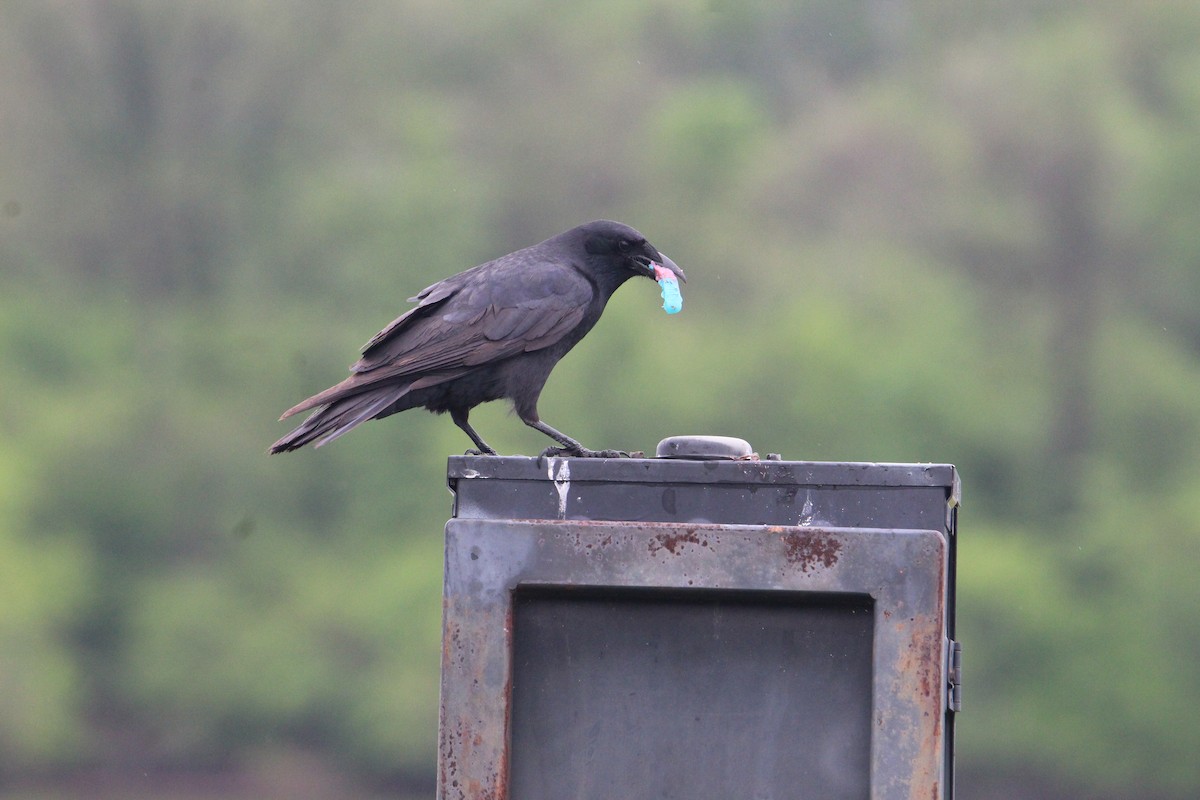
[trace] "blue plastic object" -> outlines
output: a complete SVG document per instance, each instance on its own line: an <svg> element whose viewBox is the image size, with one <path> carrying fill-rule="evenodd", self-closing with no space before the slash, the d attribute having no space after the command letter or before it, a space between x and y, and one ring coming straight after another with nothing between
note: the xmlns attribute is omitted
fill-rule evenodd
<svg viewBox="0 0 1200 800"><path fill-rule="evenodd" d="M675 314L682 310L683 303L677 278L668 270L655 264L655 277L661 288L661 294L663 301L663 309L669 314Z"/></svg>

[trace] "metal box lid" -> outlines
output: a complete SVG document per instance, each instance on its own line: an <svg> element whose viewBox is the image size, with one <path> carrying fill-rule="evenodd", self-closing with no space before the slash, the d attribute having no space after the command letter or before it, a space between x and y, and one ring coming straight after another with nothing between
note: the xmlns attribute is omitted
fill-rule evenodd
<svg viewBox="0 0 1200 800"><path fill-rule="evenodd" d="M764 460L696 460L677 458L637 458L605 459L456 456L449 458L448 483L455 496L454 517L466 519L559 519L863 527L897 527L951 531L950 512L959 503L959 475L953 465L858 462L827 462Z"/></svg>

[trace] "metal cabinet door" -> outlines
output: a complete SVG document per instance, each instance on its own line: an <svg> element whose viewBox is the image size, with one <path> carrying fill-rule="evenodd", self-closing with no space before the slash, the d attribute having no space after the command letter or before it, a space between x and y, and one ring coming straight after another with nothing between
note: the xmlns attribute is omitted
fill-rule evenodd
<svg viewBox="0 0 1200 800"><path fill-rule="evenodd" d="M447 524L439 788L441 798L622 798L938 798L943 796L946 677L945 597L948 547L941 531L656 523L454 519Z"/></svg>

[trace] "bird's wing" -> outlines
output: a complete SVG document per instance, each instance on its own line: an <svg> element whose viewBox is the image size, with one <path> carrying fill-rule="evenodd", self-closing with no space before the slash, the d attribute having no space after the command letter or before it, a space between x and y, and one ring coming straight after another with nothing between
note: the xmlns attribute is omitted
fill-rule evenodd
<svg viewBox="0 0 1200 800"><path fill-rule="evenodd" d="M364 346L362 357L351 368L351 377L288 410L285 417L383 384L411 381L410 389L431 385L459 376L476 367L553 345L581 323L594 297L594 285L567 263L528 258L520 251L430 286L414 298L420 304L392 322Z"/></svg>
<svg viewBox="0 0 1200 800"><path fill-rule="evenodd" d="M444 282L429 287L417 296L409 298L409 302L419 302L418 306L411 309L390 323L363 346L361 352L365 355L369 353L378 345L387 340L407 325L411 324L414 317L424 316L431 312L431 306L437 306L454 294L455 288L444 286Z"/></svg>
<svg viewBox="0 0 1200 800"><path fill-rule="evenodd" d="M429 287L416 297L421 304L393 322L365 346L362 358L350 368L356 373L382 373L391 377L481 365L554 344L580 323L593 298L592 284L567 264L506 257Z"/></svg>

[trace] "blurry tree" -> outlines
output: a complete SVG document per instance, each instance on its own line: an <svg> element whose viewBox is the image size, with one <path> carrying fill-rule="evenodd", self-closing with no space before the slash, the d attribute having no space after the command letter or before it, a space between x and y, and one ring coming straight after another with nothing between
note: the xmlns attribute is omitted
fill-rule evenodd
<svg viewBox="0 0 1200 800"><path fill-rule="evenodd" d="M358 346L429 282L592 217L633 221L689 271L685 315L666 317L649 282L618 294L598 329L556 371L542 402L545 415L590 443L649 449L661 435L702 431L739 435L790 458L956 461L967 479L960 590L971 690L960 730L963 796L987 779L1062 795L1194 797L1198 786L1195 670L1200 479L1200 237L1196 234L1200 10L1176 0L1151 7L1024 0L1003 4L878 0L847 2L432 2L162 4L141 0L12 1L0 13L0 260L0 655L0 773L28 778L62 766L237 768L289 747L315 753L371 781L430 775L437 701L439 530L449 508L442 458L468 445L448 421L423 414L384 422L320 451L267 460L279 410L335 380ZM480 410L479 424L504 452L532 452L545 444L497 407Z"/></svg>
<svg viewBox="0 0 1200 800"><path fill-rule="evenodd" d="M27 210L30 231L42 258L52 258L77 281L121 286L134 297L156 299L177 294L211 296L226 274L235 268L237 253L275 195L272 190L286 124L302 104L304 84L321 69L338 37L340 15L316 5L307 14L279 16L262 4L252 4L235 13L233 5L197 6L124 0L115 2L13 4L5 13L6 64L12 72L3 90L7 117L25 135L9 140L14 197ZM39 265L26 263L25 270L36 275Z"/></svg>
<svg viewBox="0 0 1200 800"><path fill-rule="evenodd" d="M1031 508L1042 513L1077 511L1087 454L1094 447L1097 349L1105 293L1120 253L1125 252L1129 223L1117 216L1129 178L1121 135L1138 124L1135 99L1112 70L1113 53L1102 25L1074 22L1064 28L1051 28L1001 48L976 45L949 62L947 95L975 143L975 167L979 181L995 188L1001 202L1014 206L1026 219L1022 235L1028 238L1000 258L990 257L965 226L943 240L986 281L996 281L1030 294L1029 301L1048 306L1049 328L1045 331L1052 405L1040 460L1045 466L1040 482L1055 489L1033 500Z"/></svg>

